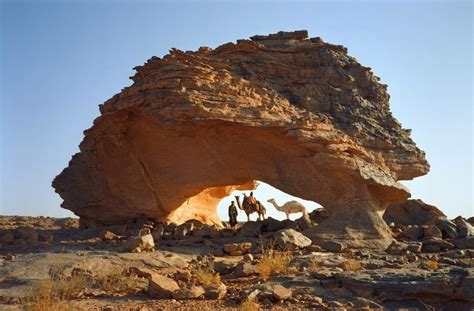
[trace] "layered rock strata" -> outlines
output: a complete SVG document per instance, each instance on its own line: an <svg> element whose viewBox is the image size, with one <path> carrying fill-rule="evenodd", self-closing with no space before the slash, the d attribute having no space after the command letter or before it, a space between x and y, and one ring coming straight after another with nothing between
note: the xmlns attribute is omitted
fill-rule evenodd
<svg viewBox="0 0 474 311"><path fill-rule="evenodd" d="M343 240L354 246L386 246L392 241L388 228L381 216L389 204L404 202L409 196L408 190L398 182L426 174L430 169L423 153L410 138L410 130L404 130L390 112L387 88L373 72L348 55L346 47L325 43L319 38L308 38L306 30L261 36L222 45L214 49L203 47L196 52L173 49L164 58L152 57L142 66L138 66L131 85L100 106L101 115L85 133L79 152L73 157L68 166L53 182L53 186L64 200L62 206L83 218L106 224L122 223L142 215L154 220L180 223L193 218L209 223L219 223L216 213L216 204L234 189L253 189L257 180L261 180L287 193L322 204L330 213L328 220L312 229L309 234L314 241L329 239Z"/></svg>

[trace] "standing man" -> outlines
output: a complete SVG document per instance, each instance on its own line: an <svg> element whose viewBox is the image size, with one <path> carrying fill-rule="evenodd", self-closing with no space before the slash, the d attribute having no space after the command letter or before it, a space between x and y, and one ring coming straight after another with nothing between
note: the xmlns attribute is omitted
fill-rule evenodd
<svg viewBox="0 0 474 311"><path fill-rule="evenodd" d="M237 221L238 211L234 201L232 201L232 202L228 209L229 220L229 224L233 227L237 224Z"/></svg>

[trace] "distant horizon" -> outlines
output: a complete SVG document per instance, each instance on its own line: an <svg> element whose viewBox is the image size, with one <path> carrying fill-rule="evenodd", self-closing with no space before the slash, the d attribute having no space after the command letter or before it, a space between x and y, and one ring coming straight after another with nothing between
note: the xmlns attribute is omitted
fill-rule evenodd
<svg viewBox="0 0 474 311"><path fill-rule="evenodd" d="M84 130L90 128L94 119L99 116L98 106L131 83L132 68L142 64L154 55L163 56L169 49L196 50L201 46L214 47L255 35L306 29L311 37L320 37L326 42L344 45L361 64L368 67L388 85L391 111L404 128L412 129L412 137L418 147L426 152L432 170L426 175L402 183L410 189L413 198L437 207L451 219L459 215L466 217L474 216L473 158L472 60L473 50L472 3L468 1L360 2L301 2L297 5L289 2L223 2L201 1L183 2L123 1L120 5L109 1L85 2L37 1L7 1L1 2L1 65L0 90L1 94L0 213L5 215L71 217L73 213L59 207L62 201L51 187L51 181L66 166L82 140ZM265 186L259 195L266 197L273 195L285 200L293 198ZM219 204L218 213L222 214L228 201L227 197ZM282 213L272 211L271 217L280 218Z"/></svg>

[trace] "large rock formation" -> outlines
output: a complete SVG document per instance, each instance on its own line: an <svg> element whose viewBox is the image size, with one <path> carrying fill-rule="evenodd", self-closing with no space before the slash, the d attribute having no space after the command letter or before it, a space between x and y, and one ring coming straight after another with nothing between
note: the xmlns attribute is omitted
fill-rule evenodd
<svg viewBox="0 0 474 311"><path fill-rule="evenodd" d="M216 204L234 189L252 189L257 179L293 195L320 203L331 212L330 218L309 233L312 239L330 239L343 240L354 246L386 246L391 240L388 228L381 216L388 204L406 201L409 191L397 181L410 179L428 173L429 166L422 152L410 138L410 130L404 130L390 112L387 85L381 84L370 68L361 65L341 46L324 43L320 38L308 39L306 30L261 36L222 45L215 49L203 47L196 52L173 49L164 58L153 57L144 65L135 68L134 83L100 106L101 116L96 119L92 128L86 131L78 154L74 155L68 166L53 182L53 186L64 200L62 206L83 218L106 224L120 223L141 215L157 220L180 222L193 218L208 222L219 222L216 216Z"/></svg>

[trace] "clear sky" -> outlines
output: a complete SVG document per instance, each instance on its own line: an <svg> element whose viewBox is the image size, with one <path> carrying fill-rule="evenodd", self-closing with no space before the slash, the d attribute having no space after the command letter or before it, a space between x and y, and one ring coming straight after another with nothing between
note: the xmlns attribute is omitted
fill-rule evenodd
<svg viewBox="0 0 474 311"><path fill-rule="evenodd" d="M266 34L284 30L307 29L312 37L320 36L326 41L348 47L349 53L364 65L369 66L388 88L391 98L391 110L404 127L413 129L412 137L426 153L432 168L428 175L405 183L411 189L413 197L437 206L451 217L473 215L473 60L473 6L471 1L344 1L313 2L209 1L41 1L1 0L1 76L0 81L1 103L0 213L7 214L64 216L72 214L59 207L61 200L51 187L51 181L68 163L83 137L83 132L99 114L98 105L129 85L134 66L142 64L153 55L162 57L172 46L184 50L195 50L201 46L215 47L221 44L257 34ZM262 200L277 195L265 187L258 190ZM281 204L286 197L279 196L276 200Z"/></svg>

